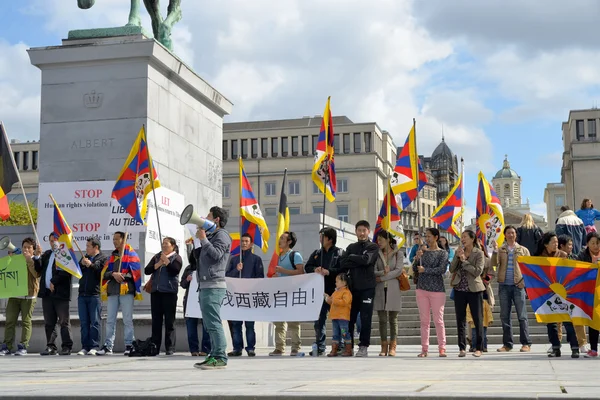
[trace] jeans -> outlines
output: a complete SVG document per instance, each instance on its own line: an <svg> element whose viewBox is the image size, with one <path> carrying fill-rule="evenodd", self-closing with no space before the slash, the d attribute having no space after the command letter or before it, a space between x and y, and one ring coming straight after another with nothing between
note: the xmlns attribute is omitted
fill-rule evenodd
<svg viewBox="0 0 600 400"><path fill-rule="evenodd" d="M389 323L390 330L389 328L390 334L389 339L393 342L397 341L398 321L398 312L392 311L378 311L380 338L382 342L388 342L387 329Z"/></svg>
<svg viewBox="0 0 600 400"><path fill-rule="evenodd" d="M234 352L241 352L244 348L242 325L245 324L246 332L246 337L247 347L245 348L246 352L255 350L256 340L255 330L254 328L255 322L253 321L229 321L230 328L232 337L233 349Z"/></svg>
<svg viewBox="0 0 600 400"><path fill-rule="evenodd" d="M352 345L354 348L354 328L357 321L360 312L361 330L359 338L359 347L369 347L370 343L373 308L373 302L375 294L375 288L371 288L369 289L352 291L352 302L349 326L350 334L352 338Z"/></svg>
<svg viewBox="0 0 600 400"><path fill-rule="evenodd" d="M318 347L318 351L322 353L325 352L326 346L326 323L328 314L330 310L330 305L324 301L320 312L319 317L314 323L314 327L317 347Z"/></svg>
<svg viewBox="0 0 600 400"><path fill-rule="evenodd" d="M547 325L548 337L553 349L557 350L561 348L561 343L559 337L558 327L557 323L551 323ZM579 346L576 333L573 324L570 322L563 322L562 325L564 326L567 333L567 339L570 344L571 350L579 350Z"/></svg>
<svg viewBox="0 0 600 400"><path fill-rule="evenodd" d="M477 339L476 328L471 329L472 346L475 350L477 347ZM488 345L487 331L487 327L483 327L483 349L487 349Z"/></svg>
<svg viewBox="0 0 600 400"><path fill-rule="evenodd" d="M484 344L483 339L483 292L473 292L454 290L454 299L456 316L458 333L458 340L459 350L463 351L466 350L466 313L467 305L469 306L475 327L475 336L472 337L473 345L476 351L483 351Z"/></svg>
<svg viewBox="0 0 600 400"><path fill-rule="evenodd" d="M531 346L532 342L528 332L528 323L526 307L526 302L525 289L517 287L513 285L507 285L499 284L499 291L501 319L503 331L503 346L512 349L513 345L513 338L511 317L512 309L512 304L514 303L519 322L520 334L520 341L523 346Z"/></svg>
<svg viewBox="0 0 600 400"><path fill-rule="evenodd" d="M45 330L48 348L57 349L55 342L56 336L55 330L57 322L60 326L61 340L61 347L64 349L72 349L73 344L72 337L69 310L70 300L60 299L49 297L44 297L42 300L42 304L45 326Z"/></svg>
<svg viewBox="0 0 600 400"><path fill-rule="evenodd" d="M151 297L152 333L152 342L156 345L158 353L160 352L162 339L162 333L163 321L164 319L165 339L165 351L175 351L176 342L175 323L177 300L177 293L172 293L152 292Z"/></svg>
<svg viewBox="0 0 600 400"><path fill-rule="evenodd" d="M332 342L339 344L342 340L346 343L350 342L351 338L349 330L349 321L340 319L332 320L333 334Z"/></svg>
<svg viewBox="0 0 600 400"><path fill-rule="evenodd" d="M420 289L416 289L416 299L420 317L420 328L422 352L427 354L429 346L431 318L430 311L433 315L433 319L436 330L439 351L446 349L446 339L444 317L444 308L446 300L446 296L445 292L431 292Z"/></svg>
<svg viewBox="0 0 600 400"><path fill-rule="evenodd" d="M221 304L226 294L226 289L215 288L199 289L199 299L201 311L203 318L203 322L209 335L211 343L211 351L210 356L216 359L227 361L227 357L226 350L227 344L220 314Z"/></svg>
<svg viewBox="0 0 600 400"><path fill-rule="evenodd" d="M100 296L88 296L80 295L78 298L78 312L80 320L80 325L82 349L89 351L92 349L98 349L100 345L100 332L101 310L102 306Z"/></svg>
<svg viewBox="0 0 600 400"><path fill-rule="evenodd" d="M106 334L105 347L112 351L114 344L118 311L120 306L123 318L124 332L124 340L125 346L131 346L134 340L133 314L134 296L133 294L128 294L126 295L116 295L108 296L107 309Z"/></svg>
<svg viewBox="0 0 600 400"><path fill-rule="evenodd" d="M14 346L16 326L18 319L20 313L21 315L22 324L21 339L20 343L27 349L32 333L32 316L35 304L36 304L36 299L29 299L9 298L6 307L6 319L4 341L10 351L17 350Z"/></svg>
<svg viewBox="0 0 600 400"><path fill-rule="evenodd" d="M198 335L198 322L203 321L200 318L186 318L186 323L188 342L189 349L190 353L195 353L202 352L208 354L211 352L211 344L209 335L205 328L205 324L202 322L202 336L201 351Z"/></svg>
<svg viewBox="0 0 600 400"><path fill-rule="evenodd" d="M361 316L360 311L357 317L356 324L356 328L355 330L358 335L360 335L362 326L361 320Z"/></svg>

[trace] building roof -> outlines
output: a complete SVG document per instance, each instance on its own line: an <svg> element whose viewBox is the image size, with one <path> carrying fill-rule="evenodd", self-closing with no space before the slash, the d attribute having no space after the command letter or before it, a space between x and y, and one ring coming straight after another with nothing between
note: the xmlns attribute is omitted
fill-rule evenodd
<svg viewBox="0 0 600 400"><path fill-rule="evenodd" d="M320 127L322 120L322 116L319 115L314 117L306 117L294 119L271 120L263 121L249 121L241 122L223 123L223 132L234 131L265 130L272 129L298 128L309 127ZM333 125L353 124L354 122L346 116L333 116Z"/></svg>
<svg viewBox="0 0 600 400"><path fill-rule="evenodd" d="M520 178L518 174L513 170L510 168L510 164L508 160L507 155L505 155L505 158L503 164L503 168L496 173L494 177L494 179L513 178L518 179Z"/></svg>
<svg viewBox="0 0 600 400"><path fill-rule="evenodd" d="M431 158L434 160L440 157L445 157L450 160L454 159L454 155L453 153L445 142L444 136L443 138L442 136L442 141L436 148L432 154Z"/></svg>

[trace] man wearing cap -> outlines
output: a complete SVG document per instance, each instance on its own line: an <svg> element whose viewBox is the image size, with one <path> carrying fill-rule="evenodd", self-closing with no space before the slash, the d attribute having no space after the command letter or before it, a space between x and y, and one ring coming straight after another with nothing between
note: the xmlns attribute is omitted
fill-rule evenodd
<svg viewBox="0 0 600 400"><path fill-rule="evenodd" d="M51 249L44 252L41 257L35 260L35 269L41 275L40 280L40 289L38 295L42 300L42 305L47 343L46 349L40 353L43 356L59 354L55 341L57 336L55 332L57 321L60 326L61 340L61 348L60 355L70 355L73 344L70 321L69 310L71 294L72 275L69 273L57 267L55 260L55 252L58 247L58 236L55 232L49 233L49 240Z"/></svg>

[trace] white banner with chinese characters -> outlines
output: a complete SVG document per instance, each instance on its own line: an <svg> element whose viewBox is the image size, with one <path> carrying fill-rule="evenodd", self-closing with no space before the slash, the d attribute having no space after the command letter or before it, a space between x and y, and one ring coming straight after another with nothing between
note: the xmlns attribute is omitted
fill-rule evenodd
<svg viewBox="0 0 600 400"><path fill-rule="evenodd" d="M287 277L254 279L226 278L227 286L226 296L222 302L221 313L221 318L225 320L242 321L262 321L266 322L287 321L313 321L318 319L324 296L324 277L318 274L313 273ZM186 306L186 317L202 318L198 298L196 275L194 273Z"/></svg>

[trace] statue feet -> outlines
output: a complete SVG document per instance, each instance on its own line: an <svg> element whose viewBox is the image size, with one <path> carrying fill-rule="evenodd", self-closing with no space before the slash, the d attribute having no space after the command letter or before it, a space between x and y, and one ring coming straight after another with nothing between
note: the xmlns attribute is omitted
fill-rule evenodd
<svg viewBox="0 0 600 400"><path fill-rule="evenodd" d="M125 25L128 26L141 26L141 18L138 16L133 16L135 17L130 17L128 23Z"/></svg>

